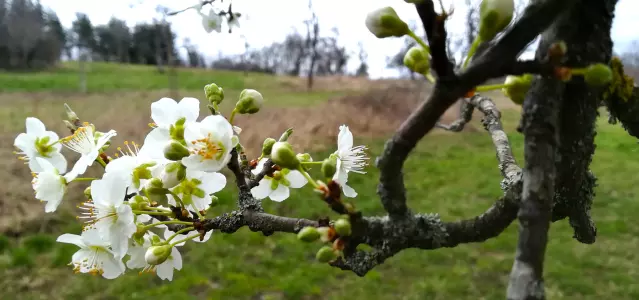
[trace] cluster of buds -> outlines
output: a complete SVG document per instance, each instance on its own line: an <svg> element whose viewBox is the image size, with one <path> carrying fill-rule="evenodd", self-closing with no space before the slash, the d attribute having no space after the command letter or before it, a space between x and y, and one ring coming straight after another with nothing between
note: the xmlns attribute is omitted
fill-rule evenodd
<svg viewBox="0 0 639 300"><path fill-rule="evenodd" d="M302 228L298 234L298 239L307 243L319 241L325 245L320 248L316 254L316 259L322 263L334 262L338 257L342 256L345 244L345 239L352 235L352 228L349 215L342 215L331 224L326 224L329 226L311 227L311 226Z"/></svg>

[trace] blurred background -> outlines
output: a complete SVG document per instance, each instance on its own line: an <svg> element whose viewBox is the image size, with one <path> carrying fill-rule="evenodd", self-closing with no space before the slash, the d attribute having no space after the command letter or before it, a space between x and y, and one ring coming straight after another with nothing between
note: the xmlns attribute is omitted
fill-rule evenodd
<svg viewBox="0 0 639 300"><path fill-rule="evenodd" d="M83 198L84 184L72 184L62 206L53 214L44 214L44 205L34 198L29 169L12 153L14 137L25 130L25 117L36 116L61 136L66 136L63 103L68 103L83 120L93 122L99 131L117 130L114 147L129 139L141 143L149 130L150 104L163 97L194 97L204 100L203 85L214 82L226 90L222 110L228 116L242 88L259 89L267 102L258 114L236 118L243 130L241 140L251 158L258 157L264 137L278 137L288 126L296 129L291 141L298 152L310 152L317 159L335 150L338 126L347 123L355 137L355 144L368 144L372 158L380 153L384 141L431 90L431 85L402 66L403 53L414 44L408 39L377 39L364 27L364 18L370 10L389 5L420 35L424 34L413 6L400 1L340 0L234 0L233 11L241 13L240 27L230 32L225 23L220 33L205 33L200 15L192 9L171 17L166 14L193 5L198 1L0 0L0 169L0 285L0 299L460 299L503 299L516 244L516 222L500 236L484 243L431 251L405 250L362 278L314 261L318 245L301 244L294 235L276 234L268 238L244 228L233 235L217 233L205 244L190 243L181 249L184 265L171 282L131 270L114 281L73 272L68 264L77 247L54 242L62 232L80 233L76 207ZM596 139L597 149L592 168L599 180L592 214L600 230L595 245L583 245L574 240L567 220L553 224L546 262L546 287L550 299L639 299L639 226L632 221L639 211L635 176L639 171L638 144L617 125L607 125L607 112L602 110ZM477 116L460 134L435 130L423 140L407 163L405 171L411 208L419 212L437 212L445 221L471 217L485 210L501 195L499 174L491 141ZM622 58L630 75L639 76L638 2L619 0L612 33L615 54ZM458 66L476 35L479 0L447 0L444 6L455 8L449 23L449 55ZM266 211L286 216L316 218L333 214L310 189L301 189L282 204L264 200ZM366 175L351 175L348 182L360 193L354 204L368 215L384 214L375 192L378 173L370 166ZM520 108L498 92L487 93L497 104L517 157L522 162L522 135L516 132ZM231 183L218 195L222 203L210 213L219 214L234 209L235 189ZM442 122L452 122L458 115L457 105L444 114ZM537 42L532 43L521 57L532 57ZM526 6L527 0L516 1L518 14ZM214 7L228 10L229 0ZM71 163L77 158L66 152ZM99 168L89 170L99 176Z"/></svg>

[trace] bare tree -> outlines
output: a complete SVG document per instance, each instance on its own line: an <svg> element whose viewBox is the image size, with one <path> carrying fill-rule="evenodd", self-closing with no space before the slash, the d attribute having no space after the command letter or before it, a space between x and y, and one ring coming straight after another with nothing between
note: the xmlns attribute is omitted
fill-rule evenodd
<svg viewBox="0 0 639 300"><path fill-rule="evenodd" d="M159 22L161 24L160 29L160 34L156 35L156 57L158 69L163 74L163 57L166 56L169 69L168 76L170 94L172 98L177 99L178 95L178 76L176 68L176 61L174 56L173 41L173 35L170 24L166 17L170 10L166 7L162 6L157 6L155 11L161 15ZM160 51L165 50L164 56ZM159 45L165 45L164 49Z"/></svg>

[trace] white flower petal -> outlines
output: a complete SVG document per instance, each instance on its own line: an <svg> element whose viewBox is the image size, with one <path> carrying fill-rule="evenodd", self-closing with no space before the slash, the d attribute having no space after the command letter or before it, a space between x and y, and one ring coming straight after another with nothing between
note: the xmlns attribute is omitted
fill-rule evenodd
<svg viewBox="0 0 639 300"><path fill-rule="evenodd" d="M53 152L55 153L51 153L49 158L47 159L50 164L57 169L60 174L66 173L67 169L67 161L65 157L59 152Z"/></svg>
<svg viewBox="0 0 639 300"><path fill-rule="evenodd" d="M307 184L309 182L308 181L300 171L295 170L291 170L285 177L289 182L290 183L289 187L292 188L300 188Z"/></svg>
<svg viewBox="0 0 639 300"><path fill-rule="evenodd" d="M43 136L46 130L45 125L38 119L33 117L30 117L26 118L26 133L29 135L39 136Z"/></svg>
<svg viewBox="0 0 639 300"><path fill-rule="evenodd" d="M353 198L357 196L358 195L356 191L345 183L343 184L341 184L342 190L345 196L348 197Z"/></svg>
<svg viewBox="0 0 639 300"><path fill-rule="evenodd" d="M338 142L338 149L339 151L351 149L353 146L353 136L349 129L347 125L341 125L339 129L338 139L337 144Z"/></svg>
<svg viewBox="0 0 639 300"><path fill-rule="evenodd" d="M14 146L18 148L22 151L26 153L27 155L32 156L31 152L32 153L36 152L35 146L35 142L36 136L25 134L27 133L21 133L15 138L14 142Z"/></svg>
<svg viewBox="0 0 639 300"><path fill-rule="evenodd" d="M259 184L251 189L251 193L254 198L259 199L257 200L263 199L269 196L273 190L271 188L271 183L272 179L267 178L269 177L264 177L264 178L260 180Z"/></svg>
<svg viewBox="0 0 639 300"><path fill-rule="evenodd" d="M281 202L289 197L290 193L290 189L282 184L279 184L277 188L273 190L269 197L270 197L270 199L277 202Z"/></svg>
<svg viewBox="0 0 639 300"><path fill-rule="evenodd" d="M185 97L178 103L179 113L179 117L185 117L187 122L195 122L199 116L200 110L200 102L198 99L190 97Z"/></svg>
<svg viewBox="0 0 639 300"><path fill-rule="evenodd" d="M119 259L105 252L99 253L99 258L102 263L102 272L103 270L102 276L107 279L113 279L119 276L124 273L125 269L124 263Z"/></svg>
<svg viewBox="0 0 639 300"><path fill-rule="evenodd" d="M182 259L181 254L178 250L177 248L173 247L172 250L171 254L171 258L173 262L173 267L177 270L181 270L182 268Z"/></svg>
<svg viewBox="0 0 639 300"><path fill-rule="evenodd" d="M202 182L199 187L204 190L208 194L212 194L221 190L225 187L227 181L226 177L222 174L217 172L211 173L206 173L201 177Z"/></svg>
<svg viewBox="0 0 639 300"><path fill-rule="evenodd" d="M167 129L178 120L177 114L179 109L176 101L170 98L165 97L151 104L151 117L158 127L162 127Z"/></svg>
<svg viewBox="0 0 639 300"><path fill-rule="evenodd" d="M84 248L88 246L85 244L82 236L73 234L69 234L67 233L68 234L63 234L59 236L56 240L58 242L76 245L77 246L81 248Z"/></svg>
<svg viewBox="0 0 639 300"><path fill-rule="evenodd" d="M264 168L264 166L268 158L264 158L260 159L255 169L251 170L252 174L255 175L259 174Z"/></svg>

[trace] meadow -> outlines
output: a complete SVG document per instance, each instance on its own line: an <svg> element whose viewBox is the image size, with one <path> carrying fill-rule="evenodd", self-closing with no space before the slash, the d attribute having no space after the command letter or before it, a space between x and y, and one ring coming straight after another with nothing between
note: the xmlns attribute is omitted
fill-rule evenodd
<svg viewBox="0 0 639 300"><path fill-rule="evenodd" d="M486 242L430 251L405 250L362 277L318 263L313 258L320 244L304 244L288 233L267 237L243 229L233 234L215 233L206 244L191 243L181 249L184 265L171 282L162 281L155 276L131 271L114 281L73 272L67 264L77 247L54 242L62 232L79 233L81 228L75 217L84 185L71 186L62 207L55 214L45 214L43 205L32 196L29 169L12 154L14 137L24 129L24 117L35 116L61 135L65 135L63 103L68 103L83 120L91 121L101 130L115 129L119 134L112 144L119 145L126 139L142 142L150 121L150 103L168 95L166 76L149 67L97 63L90 66L87 94L77 94L77 66L70 63L43 73L0 73L0 150L0 228L0 299L503 299L517 239L517 222L513 223L502 235ZM278 137L286 127L296 128L291 140L298 152L310 152L316 160L334 151L338 125L348 124L355 135L355 144L368 144L373 160L380 153L385 141L427 91L429 87L401 81L371 81L349 78L320 78L313 92L307 92L302 79L220 71L181 69L179 73L180 97L190 96L204 99L203 86L214 81L224 88L226 96L222 108L228 114L242 88L256 88L266 98L265 108L256 115L238 117L238 125L243 128L241 140L252 157L257 156L264 137ZM639 254L639 225L633 218L639 213L638 188L635 175L639 172L638 145L620 126L607 124L606 112L602 111L598 123L597 148L592 167L598 181L592 215L598 226L598 239L594 245L582 245L572 238L572 230L566 221L553 223L544 267L548 299L639 299ZM471 217L485 211L501 194L499 172L492 143L480 122L479 114L460 134L436 130L424 138L405 165L409 204L414 211L439 213L444 221ZM264 200L265 211L287 216L314 218L334 215L309 188L296 191L283 203ZM351 175L348 183L360 193L354 203L367 215L379 215L384 213L375 191L379 172L371 165L366 175ZM515 130L520 118L518 107L493 93L518 161L523 162L523 136ZM233 210L235 190L231 181L219 195L221 204L210 213L215 214ZM456 113L453 107L443 119L451 121ZM201 116L207 112L202 104Z"/></svg>

